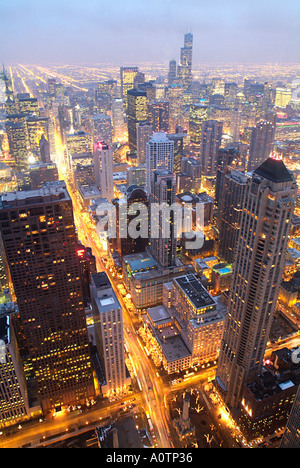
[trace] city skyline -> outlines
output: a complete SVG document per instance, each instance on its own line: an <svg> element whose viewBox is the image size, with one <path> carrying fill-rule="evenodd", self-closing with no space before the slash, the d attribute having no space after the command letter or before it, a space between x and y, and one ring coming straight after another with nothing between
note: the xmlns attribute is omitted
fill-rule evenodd
<svg viewBox="0 0 300 468"><path fill-rule="evenodd" d="M0 92L0 447L54 447L160 449L159 458L148 450L142 460L192 462L196 448L220 448L300 446L299 405L300 371L300 63L297 56L299 9L295 0L288 0L283 9L278 0L211 2L188 0L119 1L75 0L45 2L15 0L0 7L0 24L5 42L1 51ZM142 461L139 453L126 460L118 453L119 461Z"/></svg>
<svg viewBox="0 0 300 468"><path fill-rule="evenodd" d="M83 3L78 0L61 2L39 2L31 0L25 4L20 0L15 0L1 5L0 25L4 39L0 48L2 60L6 63L107 63L121 64L128 63L136 64L140 61L165 62L173 58L177 59L183 33L192 32L194 36L194 64L222 62L243 63L289 63L298 62L300 10L296 0L290 0L282 7L280 2L267 0L241 3L236 0L224 3L218 0L212 3L189 0L185 2L156 0L149 2L131 0L125 4L119 0L113 2L89 0Z"/></svg>

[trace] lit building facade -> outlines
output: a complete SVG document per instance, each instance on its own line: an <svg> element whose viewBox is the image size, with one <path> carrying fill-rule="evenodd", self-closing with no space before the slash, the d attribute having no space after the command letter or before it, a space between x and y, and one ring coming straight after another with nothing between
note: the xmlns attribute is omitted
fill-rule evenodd
<svg viewBox="0 0 300 468"><path fill-rule="evenodd" d="M174 141L169 139L166 133L162 132L158 132L153 134L152 138L146 143L146 190L148 194L150 194L151 186L151 180L153 172L158 169L173 172L174 162Z"/></svg>
<svg viewBox="0 0 300 468"><path fill-rule="evenodd" d="M196 147L200 148L201 143L202 139L202 124L207 118L207 106L200 104L193 104L190 106L189 125L189 131L191 144Z"/></svg>
<svg viewBox="0 0 300 468"><path fill-rule="evenodd" d="M136 89L132 89L127 92L128 108L127 112L128 132L128 142L130 151L133 152L137 151L137 125L141 122L147 121L147 96L146 92Z"/></svg>
<svg viewBox="0 0 300 468"><path fill-rule="evenodd" d="M23 326L24 334L32 363L43 411L47 412L65 405L82 404L88 398L92 398L95 394L86 327L82 288L77 253L77 243L72 208L72 202L63 182L55 182L40 190L2 194L0 212L0 228L6 256Z"/></svg>
<svg viewBox="0 0 300 468"><path fill-rule="evenodd" d="M121 67L120 69L121 91L121 96L123 100L125 108L126 110L127 108L127 93L129 90L134 88L134 83L136 75L140 72L138 67Z"/></svg>
<svg viewBox="0 0 300 468"><path fill-rule="evenodd" d="M222 260L230 264L234 262L237 243L239 235L241 219L243 208L244 199L249 178L247 175L233 169L230 173L225 176L224 183L224 188L222 192L222 200L219 217L220 219L220 228L218 250L218 254L221 259Z"/></svg>
<svg viewBox="0 0 300 468"><path fill-rule="evenodd" d="M176 198L176 178L174 174L166 171L157 170L152 173L150 200L150 222L151 224L149 240L151 253L155 259L162 268L167 268L175 265L176 261L177 235L176 214L171 210L167 211L163 206L170 207L175 204ZM161 209L156 209L158 205L162 205ZM157 233L153 232L157 226Z"/></svg>
<svg viewBox="0 0 300 468"><path fill-rule="evenodd" d="M22 421L30 416L29 408L28 395L23 367L19 352L17 343L10 317L9 315L1 315L0 318L0 427L4 427Z"/></svg>
<svg viewBox="0 0 300 468"><path fill-rule="evenodd" d="M112 127L111 118L109 115L103 114L98 114L92 118L93 138L93 143L97 142L98 141L104 141L109 145L111 145L112 141Z"/></svg>
<svg viewBox="0 0 300 468"><path fill-rule="evenodd" d="M100 141L94 144L94 167L95 183L97 187L101 190L101 196L108 199L110 201L114 198L113 187L113 162L112 149L104 141Z"/></svg>
<svg viewBox="0 0 300 468"><path fill-rule="evenodd" d="M105 373L105 384L102 388L103 394L119 393L126 389L125 353L124 344L122 309L105 271L91 275L91 297L94 320L95 334L95 340L102 367Z"/></svg>
<svg viewBox="0 0 300 468"><path fill-rule="evenodd" d="M215 120L207 120L202 123L201 141L200 152L200 158L202 166L202 171L203 175L208 176L215 176L217 169L217 156L218 150L221 146L223 126L222 122L219 122Z"/></svg>
<svg viewBox="0 0 300 468"><path fill-rule="evenodd" d="M252 131L249 152L248 171L252 171L262 164L270 155L272 151L275 135L275 126L274 122L265 121L258 122L256 126Z"/></svg>
<svg viewBox="0 0 300 468"><path fill-rule="evenodd" d="M250 181L247 186L237 247L235 265L232 280L228 308L216 376L216 385L223 397L225 404L229 407L233 417L237 417L239 410L243 385L255 379L261 373L264 355L276 304L285 260L285 253L295 203L296 185L293 177L287 169L282 161L269 158L253 173Z"/></svg>
<svg viewBox="0 0 300 468"><path fill-rule="evenodd" d="M281 443L280 448L300 448L300 386L299 386L293 403L293 407L292 407Z"/></svg>

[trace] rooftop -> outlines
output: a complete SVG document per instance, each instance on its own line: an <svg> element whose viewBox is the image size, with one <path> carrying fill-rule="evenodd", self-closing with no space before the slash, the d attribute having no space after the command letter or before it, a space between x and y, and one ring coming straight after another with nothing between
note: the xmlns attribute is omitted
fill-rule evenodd
<svg viewBox="0 0 300 468"><path fill-rule="evenodd" d="M293 177L286 167L284 163L281 159L277 159L270 157L265 161L253 172L273 182L279 183L293 181Z"/></svg>
<svg viewBox="0 0 300 468"><path fill-rule="evenodd" d="M106 272L100 272L92 274L92 279L94 283L96 288L100 288L104 286L111 286L110 281L108 277Z"/></svg>
<svg viewBox="0 0 300 468"><path fill-rule="evenodd" d="M130 268L130 273L133 274L153 269L157 267L157 264L153 257L149 255L146 253L140 253L138 254L134 254L125 256L124 259L125 264L128 264Z"/></svg>
<svg viewBox="0 0 300 468"><path fill-rule="evenodd" d="M46 203L50 201L63 200L71 200L64 181L56 181L52 183L51 182L44 184L42 188L34 190L22 191L7 192L0 195L0 209L5 209L5 208L25 205Z"/></svg>
<svg viewBox="0 0 300 468"><path fill-rule="evenodd" d="M178 285L181 289L186 297L190 300L196 309L206 308L211 306L215 306L216 302L203 285L192 273L188 275L183 277L177 278L174 280Z"/></svg>

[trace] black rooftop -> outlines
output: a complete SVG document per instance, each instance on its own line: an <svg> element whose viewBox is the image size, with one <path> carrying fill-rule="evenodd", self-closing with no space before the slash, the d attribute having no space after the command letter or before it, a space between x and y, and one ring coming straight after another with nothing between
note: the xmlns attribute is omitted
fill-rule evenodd
<svg viewBox="0 0 300 468"><path fill-rule="evenodd" d="M176 278L175 281L181 288L185 294L193 304L196 309L206 308L215 305L216 303L215 301L202 284L192 273L188 275L183 277Z"/></svg>
<svg viewBox="0 0 300 468"><path fill-rule="evenodd" d="M100 288L104 286L110 286L110 282L106 272L100 272L92 274L92 278L94 282L96 288Z"/></svg>
<svg viewBox="0 0 300 468"><path fill-rule="evenodd" d="M265 161L253 172L267 179L277 183L284 182L292 181L293 179L291 174L286 167L283 161L279 159L275 159L270 157Z"/></svg>

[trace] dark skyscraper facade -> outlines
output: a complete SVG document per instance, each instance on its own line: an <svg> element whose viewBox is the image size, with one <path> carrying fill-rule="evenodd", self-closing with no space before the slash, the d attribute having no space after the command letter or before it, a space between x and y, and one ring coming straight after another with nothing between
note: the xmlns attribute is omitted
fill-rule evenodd
<svg viewBox="0 0 300 468"><path fill-rule="evenodd" d="M218 253L220 259L230 264L234 263L237 242L239 234L241 218L245 193L247 185L248 176L236 170L232 170L231 173L225 176L221 207L220 208L220 227Z"/></svg>
<svg viewBox="0 0 300 468"><path fill-rule="evenodd" d="M192 56L193 36L191 33L186 33L184 37L184 46L181 50L180 59L180 63L178 66L178 77L184 86L184 87L188 87L192 82L193 78L192 77Z"/></svg>
<svg viewBox="0 0 300 468"><path fill-rule="evenodd" d="M215 120L206 120L202 124L202 125L200 155L202 167L202 173L207 176L211 176L216 175L217 167L217 156L218 150L221 145L223 126L222 122L219 122Z"/></svg>
<svg viewBox="0 0 300 468"><path fill-rule="evenodd" d="M131 152L137 151L137 124L147 121L147 93L134 88L128 91L127 95L128 103L128 135L129 147Z"/></svg>
<svg viewBox="0 0 300 468"><path fill-rule="evenodd" d="M294 401L292 409L290 413L289 417L281 443L280 448L300 448L300 387L299 385Z"/></svg>
<svg viewBox="0 0 300 468"><path fill-rule="evenodd" d="M175 223L175 212L162 209L158 211L154 209L154 203L156 206L165 204L168 207L174 204L176 199L176 181L175 174L167 171L157 170L152 173L150 203L150 214L153 225L158 227L157 233L153 235L153 229L151 229L150 236L150 249L151 253L155 259L162 268L167 268L175 265L176 257L177 233Z"/></svg>
<svg viewBox="0 0 300 468"><path fill-rule="evenodd" d="M0 229L25 336L37 384L42 407L44 412L66 405L83 403L87 397L94 397L94 388L85 318L82 284L77 253L78 246L76 237L71 200L64 183L54 183L36 191L6 193L1 195L0 212Z"/></svg>
<svg viewBox="0 0 300 468"><path fill-rule="evenodd" d="M171 85L176 78L176 74L177 68L176 60L171 60L169 63L168 81L168 84Z"/></svg>
<svg viewBox="0 0 300 468"><path fill-rule="evenodd" d="M257 123L256 127L252 130L249 152L248 172L255 169L267 159L270 155L272 151L275 134L275 126L274 122L262 121Z"/></svg>

